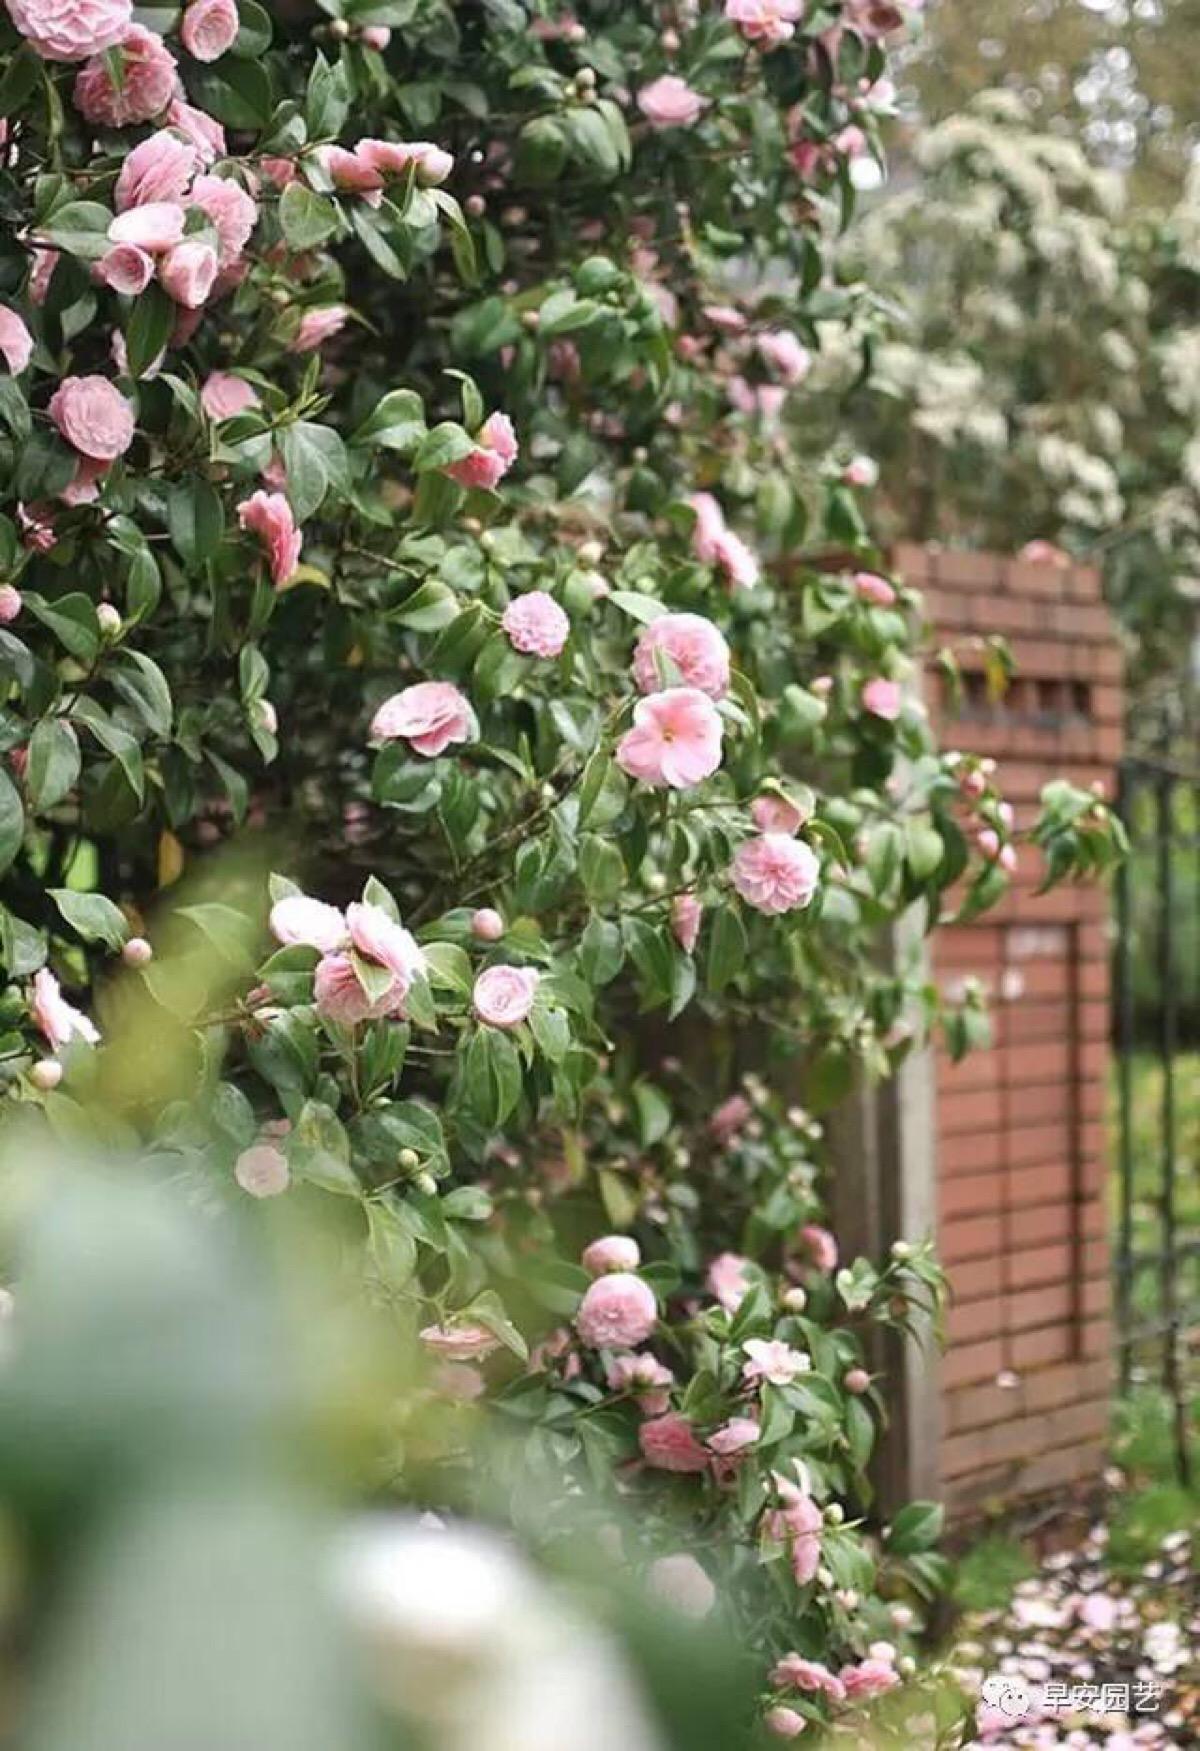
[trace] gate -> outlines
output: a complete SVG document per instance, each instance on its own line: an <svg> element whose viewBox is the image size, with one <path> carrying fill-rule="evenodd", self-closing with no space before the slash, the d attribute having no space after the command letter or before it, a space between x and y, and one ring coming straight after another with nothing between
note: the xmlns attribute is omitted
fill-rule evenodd
<svg viewBox="0 0 1200 1751"><path fill-rule="evenodd" d="M1176 733L1158 733L1152 750L1127 754L1120 767L1119 807L1130 839L1130 854L1117 876L1116 1000L1118 1181L1116 1280L1119 1376L1122 1393L1144 1384L1162 1389L1169 1404L1175 1463L1181 1481L1189 1483L1195 1463L1195 1405L1200 1369L1200 765L1195 761L1196 740Z"/></svg>

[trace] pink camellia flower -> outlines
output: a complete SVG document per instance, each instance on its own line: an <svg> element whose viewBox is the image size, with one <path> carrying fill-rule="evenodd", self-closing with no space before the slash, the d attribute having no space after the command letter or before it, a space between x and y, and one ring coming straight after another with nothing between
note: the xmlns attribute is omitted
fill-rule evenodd
<svg viewBox="0 0 1200 1751"><path fill-rule="evenodd" d="M881 1659L868 1658L860 1662L842 1667L838 1675L848 1698L867 1699L883 1694L899 1685L900 1678L893 1665Z"/></svg>
<svg viewBox="0 0 1200 1751"><path fill-rule="evenodd" d="M288 349L295 354L315 350L343 328L349 315L348 306L335 304L307 310L303 315L297 333Z"/></svg>
<svg viewBox="0 0 1200 1751"><path fill-rule="evenodd" d="M750 1261L744 1257L730 1252L724 1252L712 1260L706 1275L706 1287L726 1312L735 1313L752 1285L747 1271Z"/></svg>
<svg viewBox="0 0 1200 1751"><path fill-rule="evenodd" d="M227 270L238 262L258 221L259 211L256 201L232 178L208 175L198 177L191 192L191 202L205 213L216 231L218 240L218 262L221 270Z"/></svg>
<svg viewBox="0 0 1200 1751"><path fill-rule="evenodd" d="M803 380L811 368L812 356L791 330L782 330L760 333L757 343L759 354L767 365L789 386L794 386Z"/></svg>
<svg viewBox="0 0 1200 1751"><path fill-rule="evenodd" d="M220 123L204 112L187 103L181 96L175 96L171 102L165 117L168 124L182 133L194 148L201 163L210 164L227 153L225 132Z"/></svg>
<svg viewBox="0 0 1200 1751"><path fill-rule="evenodd" d="M174 301L187 309L196 310L203 306L212 291L218 270L218 256L210 245L190 238L166 253L160 265L159 276L163 288Z"/></svg>
<svg viewBox="0 0 1200 1751"><path fill-rule="evenodd" d="M726 528L723 512L719 503L711 493L700 492L692 495L689 501L696 518L692 538L693 551L703 563L713 563L716 558L718 537Z"/></svg>
<svg viewBox="0 0 1200 1751"><path fill-rule="evenodd" d="M205 380L200 391L201 404L209 418L215 421L230 419L259 405L261 400L254 388L242 378L226 372L211 372Z"/></svg>
<svg viewBox="0 0 1200 1751"><path fill-rule="evenodd" d="M392 696L377 709L371 725L371 739L384 741L401 738L407 740L415 751L427 757L436 757L450 745L469 741L475 733L474 716L469 703L460 691L450 683L438 681L415 683Z"/></svg>
<svg viewBox="0 0 1200 1751"><path fill-rule="evenodd" d="M716 1590L710 1578L696 1559L686 1552L657 1559L650 1567L647 1578L650 1591L658 1598L689 1618L700 1620L710 1613L716 1601Z"/></svg>
<svg viewBox="0 0 1200 1751"><path fill-rule="evenodd" d="M123 295L134 296L144 290L154 276L155 267L154 258L143 250L132 244L114 244L95 265L95 276L113 290Z"/></svg>
<svg viewBox="0 0 1200 1751"><path fill-rule="evenodd" d="M403 983L405 995L414 979L423 975L426 967L425 957L412 935L387 913L383 908L368 902L356 902L347 907L346 921L352 946L363 957L389 970Z"/></svg>
<svg viewBox="0 0 1200 1751"><path fill-rule="evenodd" d="M885 579L876 574L864 570L854 573L854 587L859 599L872 605L886 607L894 605L896 598L896 592L893 586Z"/></svg>
<svg viewBox="0 0 1200 1751"><path fill-rule="evenodd" d="M581 1254L581 1262L585 1270L594 1277L613 1271L632 1272L637 1270L641 1258L639 1244L630 1236L610 1235L599 1238L588 1245Z"/></svg>
<svg viewBox="0 0 1200 1751"><path fill-rule="evenodd" d="M18 505L17 512L23 545L32 552L45 553L51 551L58 542L51 510L45 504Z"/></svg>
<svg viewBox="0 0 1200 1751"><path fill-rule="evenodd" d="M447 466L444 472L466 489L493 490L508 472L517 458L519 447L511 420L503 413L493 412L476 435L476 448L471 454Z"/></svg>
<svg viewBox="0 0 1200 1751"><path fill-rule="evenodd" d="M22 609L23 601L20 590L10 584L2 584L0 588L0 624L8 625L17 619Z"/></svg>
<svg viewBox="0 0 1200 1751"><path fill-rule="evenodd" d="M1036 564L1052 565L1058 568L1064 568L1070 565L1070 555L1057 545L1044 538L1035 538L1025 543L1019 551L1018 558L1027 563Z"/></svg>
<svg viewBox="0 0 1200 1751"><path fill-rule="evenodd" d="M436 1355L449 1361L468 1362L485 1357L499 1348L499 1341L491 1330L480 1323L465 1320L460 1322L427 1326L419 1332L420 1341Z"/></svg>
<svg viewBox="0 0 1200 1751"><path fill-rule="evenodd" d="M774 1474L785 1503L782 1508L768 1511L764 1523L769 1536L789 1547L794 1577L798 1585L803 1586L813 1579L820 1564L821 1539L824 1529L823 1517L820 1509L807 1493Z"/></svg>
<svg viewBox="0 0 1200 1751"><path fill-rule="evenodd" d="M561 606L547 592L536 590L517 597L506 607L501 622L502 627L516 651L548 659L558 657L565 645L570 633L570 621Z"/></svg>
<svg viewBox="0 0 1200 1751"><path fill-rule="evenodd" d="M777 793L769 792L756 797L751 806L751 815L755 825L761 831L793 836L804 824L807 817L800 807L788 798Z"/></svg>
<svg viewBox="0 0 1200 1751"><path fill-rule="evenodd" d="M994 860L998 857L1001 845L1001 840L997 831L989 827L985 827L979 831L976 837L976 843L981 854L988 860Z"/></svg>
<svg viewBox="0 0 1200 1751"><path fill-rule="evenodd" d="M94 376L64 378L47 405L50 418L66 441L84 457L96 462L109 463L124 453L134 439L134 417L132 407L125 397L105 378Z"/></svg>
<svg viewBox="0 0 1200 1751"><path fill-rule="evenodd" d="M364 45L379 52L385 51L390 42L392 34L390 27L375 25L363 26L360 35Z"/></svg>
<svg viewBox="0 0 1200 1751"><path fill-rule="evenodd" d="M720 1145L725 1146L735 1137L752 1116L753 1108L745 1096L736 1093L720 1104L709 1117L707 1128L710 1134Z"/></svg>
<svg viewBox="0 0 1200 1751"><path fill-rule="evenodd" d="M694 893L685 893L674 896L671 907L671 929L681 948L689 955L694 952L699 935L703 914L703 905Z"/></svg>
<svg viewBox="0 0 1200 1751"><path fill-rule="evenodd" d="M731 869L731 879L735 888L748 905L769 916L809 906L816 892L819 878L819 862L810 847L784 832L768 831L744 842L736 854Z"/></svg>
<svg viewBox="0 0 1200 1751"><path fill-rule="evenodd" d="M358 158L384 176L404 176L414 165L417 183L424 187L438 186L448 178L454 167L453 156L430 141L394 142L378 139L363 139L354 150Z"/></svg>
<svg viewBox="0 0 1200 1751"><path fill-rule="evenodd" d="M268 560L274 585L279 587L286 583L296 571L302 547L302 535L296 524L290 504L282 494L265 492L260 490L238 506L237 515L240 527L257 538Z"/></svg>
<svg viewBox="0 0 1200 1751"><path fill-rule="evenodd" d="M39 307L44 304L48 294L51 280L60 255L60 251L41 245L35 245L28 289L32 302Z"/></svg>
<svg viewBox="0 0 1200 1751"><path fill-rule="evenodd" d="M284 946L301 945L313 947L326 954L345 946L348 936L347 923L340 910L333 906L303 894L287 895L274 904L270 912L269 925L272 935Z"/></svg>
<svg viewBox="0 0 1200 1751"><path fill-rule="evenodd" d="M289 158L273 155L265 155L257 161L257 167L267 178L275 188L281 192L299 179L299 172L295 162Z"/></svg>
<svg viewBox="0 0 1200 1751"><path fill-rule="evenodd" d="M591 1348L630 1349L644 1342L654 1330L658 1316L656 1299L648 1284L631 1272L608 1272L595 1279L585 1292L575 1318L576 1329L582 1342Z"/></svg>
<svg viewBox="0 0 1200 1751"><path fill-rule="evenodd" d="M146 203L126 209L114 218L108 229L108 239L115 245L130 245L152 255L165 253L181 243L184 235L185 212L177 202L163 201Z"/></svg>
<svg viewBox="0 0 1200 1751"><path fill-rule="evenodd" d="M138 24L130 24L117 49L121 68L120 81L115 80L105 54L89 59L77 75L72 97L83 118L94 126L117 129L155 119L169 104L177 88L177 64L158 35Z"/></svg>
<svg viewBox="0 0 1200 1751"><path fill-rule="evenodd" d="M652 1417L661 1416L668 1411L670 1402L669 1389L674 1383L674 1373L650 1353L624 1354L613 1357L606 1367L606 1383L612 1391L631 1394L637 1401L637 1406L641 1414Z"/></svg>
<svg viewBox="0 0 1200 1751"><path fill-rule="evenodd" d="M803 16L804 8L803 0L726 0L725 17L735 24L748 41L763 43L769 48L790 40L795 32L795 23Z"/></svg>
<svg viewBox="0 0 1200 1751"><path fill-rule="evenodd" d="M708 1439L707 1445L715 1453L722 1457L732 1457L745 1451L757 1443L761 1433L760 1426L754 1419L747 1417L733 1417L714 1431Z"/></svg>
<svg viewBox="0 0 1200 1751"><path fill-rule="evenodd" d="M514 1028L526 1020L532 1008L541 975L536 970L507 965L497 965L484 970L476 979L472 995L472 1004L477 1017L489 1025L505 1029Z"/></svg>
<svg viewBox="0 0 1200 1751"><path fill-rule="evenodd" d="M728 690L730 675L730 651L724 636L712 622L703 616L689 613L668 613L647 624L638 638L632 664L634 680L642 694L653 694L677 683L665 676L659 665L659 653L670 660L683 684L699 690L715 700L721 699Z"/></svg>
<svg viewBox="0 0 1200 1751"><path fill-rule="evenodd" d="M865 683L861 693L862 705L867 712L885 721L894 721L899 717L902 706L902 690L898 683L883 677L876 677Z"/></svg>
<svg viewBox="0 0 1200 1751"><path fill-rule="evenodd" d="M33 1020L53 1050L57 1050L77 1038L93 1045L99 1043L100 1035L92 1021L63 998L59 982L47 968L43 968L34 976L30 1005Z"/></svg>
<svg viewBox="0 0 1200 1751"><path fill-rule="evenodd" d="M770 1673L770 1682L777 1687L791 1687L812 1693L827 1695L834 1703L845 1699L845 1688L840 1679L823 1664L792 1652L783 1656Z"/></svg>
<svg viewBox="0 0 1200 1751"><path fill-rule="evenodd" d="M829 1230L818 1224L806 1224L799 1229L797 1239L805 1251L812 1265L820 1271L831 1273L837 1268L839 1255L836 1239Z"/></svg>
<svg viewBox="0 0 1200 1751"><path fill-rule="evenodd" d="M669 1413L643 1422L639 1429L639 1444L644 1460L654 1468L682 1474L703 1472L709 1469L710 1456L696 1438L690 1420L678 1413Z"/></svg>
<svg viewBox="0 0 1200 1751"><path fill-rule="evenodd" d="M873 458L865 455L859 455L852 458L842 469L842 479L844 483L857 487L870 488L877 483L879 476L879 465Z"/></svg>
<svg viewBox="0 0 1200 1751"><path fill-rule="evenodd" d="M314 1000L319 1013L340 1025L352 1028L366 1021L402 1015L409 984L402 978L394 976L387 990L373 1000L364 989L350 956L341 952L325 954L317 966L314 977Z"/></svg>
<svg viewBox="0 0 1200 1751"><path fill-rule="evenodd" d="M384 185L383 173L363 155L336 145L329 145L318 148L316 157L336 191L363 194L371 205L379 205Z"/></svg>
<svg viewBox="0 0 1200 1751"><path fill-rule="evenodd" d="M239 22L235 0L190 0L185 7L180 27L180 36L185 48L194 59L206 63L217 60L233 46L239 32Z"/></svg>
<svg viewBox="0 0 1200 1751"><path fill-rule="evenodd" d="M656 129L695 125L707 104L707 100L689 86L685 80L675 74L664 75L642 88L637 95L637 105L652 127Z"/></svg>
<svg viewBox="0 0 1200 1751"><path fill-rule="evenodd" d="M760 580L760 569L758 560L747 544L732 530L724 528L717 537L715 544L715 561L725 573L730 585L735 588L753 588Z"/></svg>
<svg viewBox="0 0 1200 1751"><path fill-rule="evenodd" d="M251 1196L260 1199L279 1195L289 1188L290 1178L288 1163L282 1152L272 1144L260 1142L241 1152L235 1161L234 1175L238 1185Z"/></svg>
<svg viewBox="0 0 1200 1751"><path fill-rule="evenodd" d="M704 305L701 312L709 324L725 334L736 335L744 333L748 326L748 321L743 312L732 306L722 305ZM709 494L696 494L693 499L693 504L699 498L712 498Z"/></svg>
<svg viewBox="0 0 1200 1751"><path fill-rule="evenodd" d="M749 1383L765 1381L778 1386L787 1385L811 1368L810 1358L781 1340L751 1339L741 1346L749 1359L743 1366L743 1378Z"/></svg>
<svg viewBox="0 0 1200 1751"><path fill-rule="evenodd" d="M634 707L632 728L620 739L616 751L617 764L630 776L650 785L686 790L712 775L721 764L722 722L710 697L693 686L669 688L641 699Z"/></svg>
<svg viewBox="0 0 1200 1751"><path fill-rule="evenodd" d="M33 351L33 337L23 320L6 305L0 304L0 351L11 374L18 375L27 368Z"/></svg>
<svg viewBox="0 0 1200 1751"><path fill-rule="evenodd" d="M94 503L99 498L99 485L110 467L109 463L81 456L74 477L58 495L59 501L71 507Z"/></svg>
<svg viewBox="0 0 1200 1751"><path fill-rule="evenodd" d="M132 0L6 0L8 13L17 30L44 60L68 63L101 54L122 42L131 26Z"/></svg>
<svg viewBox="0 0 1200 1751"><path fill-rule="evenodd" d="M797 1737L806 1729L807 1723L804 1716L797 1711L785 1705L775 1705L767 1711L764 1717L764 1724L769 1732L778 1737L788 1739ZM756 0L742 0L742 4L753 5ZM732 5L736 0L728 0Z"/></svg>
<svg viewBox="0 0 1200 1751"><path fill-rule="evenodd" d="M493 908L479 908L473 914L471 920L471 933L480 941L493 942L499 940L504 935L504 922L500 913Z"/></svg>
<svg viewBox="0 0 1200 1751"><path fill-rule="evenodd" d="M132 149L124 160L116 185L114 198L117 212L148 204L177 204L181 202L197 169L198 155L195 145L169 129L160 129Z"/></svg>

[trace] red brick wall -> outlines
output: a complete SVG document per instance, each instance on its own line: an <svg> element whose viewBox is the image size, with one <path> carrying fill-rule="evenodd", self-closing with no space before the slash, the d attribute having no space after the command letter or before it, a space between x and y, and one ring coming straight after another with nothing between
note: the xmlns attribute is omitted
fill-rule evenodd
<svg viewBox="0 0 1200 1751"><path fill-rule="evenodd" d="M935 938L934 971L943 988L973 974L989 989L995 1041L989 1050L937 1065L939 1245L950 1276L949 1348L942 1365L944 1412L939 1471L944 1499L957 1515L1092 1479L1102 1467L1111 1353L1104 1119L1108 1068L1107 895L1097 887L1070 887L1037 897L1041 855L1027 848L1010 893L984 921L940 931ZM1001 791L1015 807L1018 829L1031 824L1042 784L1058 774L1088 785L1099 778L1111 795L1121 738L1120 658L1095 571L1024 563L987 555L904 548L896 558L902 575L922 590L938 644L954 648L966 681L964 702L954 712L931 669L928 692L947 744L997 759ZM981 634L1005 636L1017 664L1017 679L998 706L986 701Z"/></svg>

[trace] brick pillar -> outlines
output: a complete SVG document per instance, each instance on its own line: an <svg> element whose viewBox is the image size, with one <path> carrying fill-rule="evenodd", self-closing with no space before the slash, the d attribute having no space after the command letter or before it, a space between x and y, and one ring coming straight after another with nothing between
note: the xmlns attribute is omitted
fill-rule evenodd
<svg viewBox="0 0 1200 1751"><path fill-rule="evenodd" d="M948 1351L942 1362L942 1423L938 1467L941 1495L956 1516L1088 1482L1102 1467L1108 1408L1111 1344L1104 1115L1109 1061L1108 895L1100 886L1071 886L1037 897L1041 855L1026 849L1011 891L983 920L935 934L933 970L943 989L973 975L990 991L994 1044L954 1066L944 1055L937 1061L937 1236L952 1288ZM1033 821L1041 786L1057 775L1085 785L1100 779L1111 796L1121 744L1121 661L1095 570L1031 564L984 554L902 548L897 569L923 593L937 644L954 648L964 674L964 697L957 710L931 671L927 691L945 743L998 760L1001 792L1014 804L1018 829ZM1018 676L999 704L987 701L982 638L991 633L1007 638Z"/></svg>

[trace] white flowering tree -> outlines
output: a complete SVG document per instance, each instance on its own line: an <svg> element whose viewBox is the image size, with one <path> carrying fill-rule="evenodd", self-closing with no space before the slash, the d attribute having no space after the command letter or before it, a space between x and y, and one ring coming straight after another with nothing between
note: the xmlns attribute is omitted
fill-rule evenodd
<svg viewBox="0 0 1200 1751"><path fill-rule="evenodd" d="M883 1076L937 1018L918 973L879 967L877 932L905 909L980 911L1001 895L1016 854L1003 804L978 760L941 753L906 685L919 658L918 602L887 573L868 526L871 457L788 440L815 358L851 315L827 268L828 236L850 209L849 160L872 143L890 8L733 0L720 8L323 0L321 9L211 0L130 10L128 0L7 0L0 159L0 531L2 1071L7 1124L120 1151L139 1143L206 1221L243 1225L263 1242L291 1208L318 1210L345 1239L351 1282L429 1362L373 1470L405 1493L479 1492L537 1540L580 1536L580 1491L637 1506L624 1560L688 1612L725 1611L760 1663L760 1716L785 1739L899 1686L899 1635L939 1578L934 1508L906 1509L881 1548L861 1524L884 1389L865 1369L864 1335L933 1301L938 1275L922 1236L880 1260L842 1260L821 1215L820 1119L861 1070ZM1058 876L1092 870L1110 855L1111 822L1093 798L1061 786L1033 836ZM453 1410L433 1464L419 1439L433 1404ZM469 1466L471 1418L494 1432L487 1466Z"/></svg>

